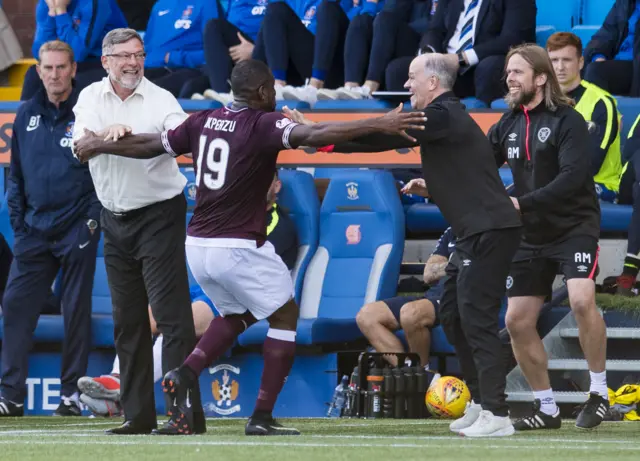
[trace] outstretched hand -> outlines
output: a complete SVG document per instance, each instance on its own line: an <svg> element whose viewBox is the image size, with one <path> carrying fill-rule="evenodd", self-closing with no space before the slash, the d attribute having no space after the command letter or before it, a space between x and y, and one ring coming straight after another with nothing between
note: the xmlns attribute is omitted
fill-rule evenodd
<svg viewBox="0 0 640 461"><path fill-rule="evenodd" d="M403 106L401 102L398 107L380 117L380 131L389 134L398 134L406 138L412 142L417 142L417 140L406 133L406 130L424 130L425 128L424 123L428 120L425 116L424 112L402 112Z"/></svg>
<svg viewBox="0 0 640 461"><path fill-rule="evenodd" d="M81 163L85 163L100 153L98 149L104 141L102 135L99 135L92 131L85 128L83 137L82 137L74 142L74 153L75 155Z"/></svg>
<svg viewBox="0 0 640 461"><path fill-rule="evenodd" d="M307 118L300 112L296 109L291 110L288 106L284 106L282 110L283 115L284 115L293 121L300 124L307 125L311 125L315 123Z"/></svg>
<svg viewBox="0 0 640 461"><path fill-rule="evenodd" d="M120 124L114 124L96 133L98 137L99 136L104 138L104 141L116 141L121 138L131 133L133 129L129 126Z"/></svg>
<svg viewBox="0 0 640 461"><path fill-rule="evenodd" d="M429 197L428 188L427 190L426 181L422 178L416 178L409 181L400 191L404 194L411 194L423 197Z"/></svg>

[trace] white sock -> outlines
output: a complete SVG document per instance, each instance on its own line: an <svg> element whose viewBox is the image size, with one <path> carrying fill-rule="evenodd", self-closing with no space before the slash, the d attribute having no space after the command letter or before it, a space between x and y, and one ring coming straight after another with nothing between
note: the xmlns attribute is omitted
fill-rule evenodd
<svg viewBox="0 0 640 461"><path fill-rule="evenodd" d="M606 370L601 372L597 373L591 371L589 372L591 381L590 388L590 393L595 393L599 395L604 398L608 399L608 392L606 374Z"/></svg>
<svg viewBox="0 0 640 461"><path fill-rule="evenodd" d="M116 356L113 363L111 374L114 375L119 375L120 373L120 365L119 358L116 354Z"/></svg>
<svg viewBox="0 0 640 461"><path fill-rule="evenodd" d="M154 383L157 382L163 378L162 367L162 354L163 336L159 335L156 340L153 346L153 353Z"/></svg>
<svg viewBox="0 0 640 461"><path fill-rule="evenodd" d="M558 408L555 401L552 389L549 389L541 391L533 391L534 399L539 399L541 403L540 411L546 414L551 416L555 416L558 411Z"/></svg>

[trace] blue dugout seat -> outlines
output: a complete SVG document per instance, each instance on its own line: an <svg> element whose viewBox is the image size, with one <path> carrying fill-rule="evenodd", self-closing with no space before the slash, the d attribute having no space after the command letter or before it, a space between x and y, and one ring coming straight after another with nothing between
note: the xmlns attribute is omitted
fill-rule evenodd
<svg viewBox="0 0 640 461"><path fill-rule="evenodd" d="M313 178L310 174L295 170L279 170L279 176L283 185L278 198L278 203L291 217L296 227L299 245L297 260L292 273L296 301L300 303L304 277L309 264L318 247L319 231L319 216L320 204Z"/></svg>
<svg viewBox="0 0 640 461"><path fill-rule="evenodd" d="M301 308L297 331L296 343L306 345L350 341L362 337L354 318L364 303L395 296L404 246L404 215L392 174L385 171L354 171L333 175L320 210L320 236L319 246L307 269L302 294ZM263 321L253 326L239 338L240 345L257 345L263 342L269 325Z"/></svg>

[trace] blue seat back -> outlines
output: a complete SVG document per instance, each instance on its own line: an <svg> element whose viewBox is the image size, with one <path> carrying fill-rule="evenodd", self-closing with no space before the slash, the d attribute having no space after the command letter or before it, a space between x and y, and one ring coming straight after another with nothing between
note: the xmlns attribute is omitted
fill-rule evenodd
<svg viewBox="0 0 640 461"><path fill-rule="evenodd" d="M104 260L104 234L101 234L98 246L92 296L92 312L95 314L112 314L112 306L111 295L107 279L106 267Z"/></svg>
<svg viewBox="0 0 640 461"><path fill-rule="evenodd" d="M185 197L187 201L187 209L192 211L195 207L196 193L195 172L193 167L181 167L180 170L183 175L187 178L187 183L184 190Z"/></svg>
<svg viewBox="0 0 640 461"><path fill-rule="evenodd" d="M614 3L615 3L615 0L582 0L583 9L582 14L583 24L591 24L601 26Z"/></svg>
<svg viewBox="0 0 640 461"><path fill-rule="evenodd" d="M323 318L353 319L363 304L395 295L403 253L405 224L404 213L393 176L387 171L375 170L369 171L356 170L333 175L321 207L320 216L320 244L308 267L303 286L300 317L304 319Z"/></svg>
<svg viewBox="0 0 640 461"><path fill-rule="evenodd" d="M5 239L9 247L13 250L14 239L14 235L13 230L11 226L10 220L9 209L7 201L7 195L5 192L4 198L0 207L0 231Z"/></svg>
<svg viewBox="0 0 640 461"><path fill-rule="evenodd" d="M578 19L580 14L580 0L536 0L537 11L536 24L541 25L548 25L553 26L559 31L570 31L573 25L578 23Z"/></svg>
<svg viewBox="0 0 640 461"><path fill-rule="evenodd" d="M592 37L599 29L601 25L579 25L572 28L571 32L578 36L581 40L584 49L586 48Z"/></svg>
<svg viewBox="0 0 640 461"><path fill-rule="evenodd" d="M299 244L297 259L292 274L296 300L300 302L304 277L309 264L318 247L319 233L319 215L320 205L313 177L307 173L295 170L281 170L278 174L283 185L278 198L279 205L288 212L296 227Z"/></svg>

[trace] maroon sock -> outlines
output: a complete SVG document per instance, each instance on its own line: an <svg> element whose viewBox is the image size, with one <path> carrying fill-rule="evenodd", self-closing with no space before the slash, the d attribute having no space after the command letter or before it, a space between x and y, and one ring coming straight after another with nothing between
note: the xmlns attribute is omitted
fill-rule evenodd
<svg viewBox="0 0 640 461"><path fill-rule="evenodd" d="M286 341L267 337L263 347L264 365L259 392L254 413L271 414L278 396L291 369L294 359L296 345L294 341Z"/></svg>
<svg viewBox="0 0 640 461"><path fill-rule="evenodd" d="M203 369L210 365L232 346L237 336L254 323L257 321L250 312L239 315L232 315L224 317L217 317L213 319L208 328L197 344L195 348L185 361L184 365L192 370L198 377Z"/></svg>

